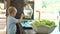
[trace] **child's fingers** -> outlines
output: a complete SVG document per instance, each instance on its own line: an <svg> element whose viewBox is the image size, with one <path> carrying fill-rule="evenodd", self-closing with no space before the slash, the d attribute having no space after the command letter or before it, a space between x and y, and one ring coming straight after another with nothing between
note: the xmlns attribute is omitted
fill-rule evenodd
<svg viewBox="0 0 60 34"><path fill-rule="evenodd" d="M25 17L24 16L24 14L21 14L21 18Z"/></svg>
<svg viewBox="0 0 60 34"><path fill-rule="evenodd" d="M23 17L24 17L24 14L20 15Z"/></svg>

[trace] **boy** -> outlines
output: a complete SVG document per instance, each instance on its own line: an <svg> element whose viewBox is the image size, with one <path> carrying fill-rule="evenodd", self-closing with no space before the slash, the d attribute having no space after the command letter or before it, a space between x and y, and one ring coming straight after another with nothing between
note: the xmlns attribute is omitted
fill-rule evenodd
<svg viewBox="0 0 60 34"><path fill-rule="evenodd" d="M16 23L21 23L23 18L23 14L21 14L21 18L18 20L15 18L14 18L17 12L17 9L16 8L11 6L11 7L8 8L8 12L7 21L7 34L16 34Z"/></svg>

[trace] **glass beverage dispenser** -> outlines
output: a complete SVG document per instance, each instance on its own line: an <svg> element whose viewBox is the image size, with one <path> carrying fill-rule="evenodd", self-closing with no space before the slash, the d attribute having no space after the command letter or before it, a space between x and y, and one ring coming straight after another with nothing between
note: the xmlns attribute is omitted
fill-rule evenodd
<svg viewBox="0 0 60 34"><path fill-rule="evenodd" d="M30 19L31 18L33 13L33 9L32 9L30 4L27 4L24 8L24 12L25 18Z"/></svg>

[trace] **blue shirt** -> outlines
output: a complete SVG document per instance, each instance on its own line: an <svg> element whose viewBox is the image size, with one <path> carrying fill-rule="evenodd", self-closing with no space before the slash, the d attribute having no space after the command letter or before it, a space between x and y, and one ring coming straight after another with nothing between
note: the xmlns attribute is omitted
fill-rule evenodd
<svg viewBox="0 0 60 34"><path fill-rule="evenodd" d="M15 34L16 32L16 23L19 21L17 19L11 16L8 16L7 19L7 34Z"/></svg>

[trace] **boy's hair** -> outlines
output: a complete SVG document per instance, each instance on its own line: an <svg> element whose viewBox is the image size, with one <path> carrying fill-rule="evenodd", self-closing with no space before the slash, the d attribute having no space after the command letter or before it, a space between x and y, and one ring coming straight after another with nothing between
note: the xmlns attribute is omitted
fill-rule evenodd
<svg viewBox="0 0 60 34"><path fill-rule="evenodd" d="M8 14L10 14L14 12L17 12L17 9L14 7L12 6L8 8Z"/></svg>

